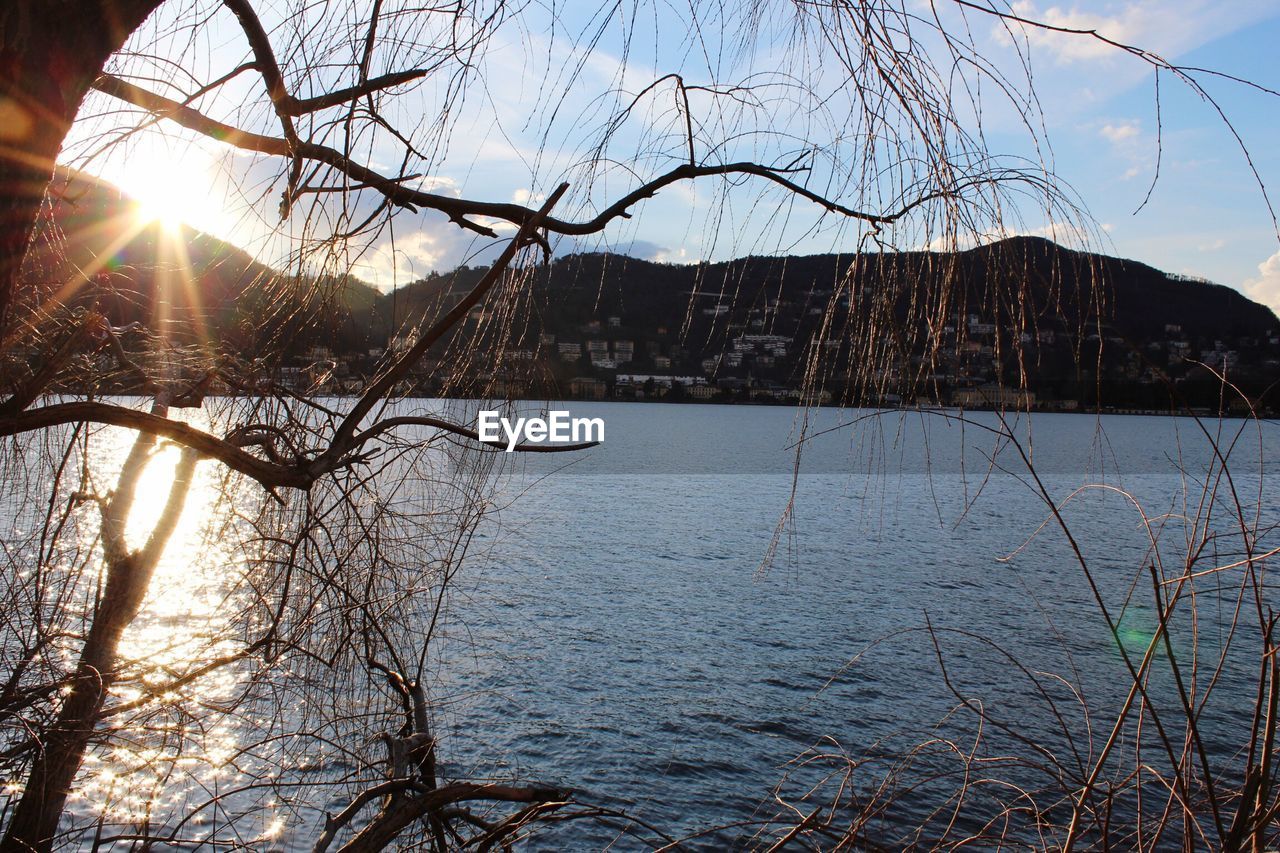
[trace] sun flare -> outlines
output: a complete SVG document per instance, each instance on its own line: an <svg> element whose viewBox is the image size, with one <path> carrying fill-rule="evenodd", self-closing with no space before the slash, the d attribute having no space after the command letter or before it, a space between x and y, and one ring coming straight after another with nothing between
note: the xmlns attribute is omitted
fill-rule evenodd
<svg viewBox="0 0 1280 853"><path fill-rule="evenodd" d="M186 145L164 139L143 141L113 163L103 176L117 185L136 202L136 216L140 225L158 225L168 231L177 231L184 225L207 231L217 230L223 214L221 198L210 189L218 184L210 155L197 145Z"/></svg>
<svg viewBox="0 0 1280 853"><path fill-rule="evenodd" d="M136 198L137 202L136 214L140 223L147 225L157 225L167 231L177 231L190 220L191 214L181 199L169 197L167 193L161 192L156 194L146 193L139 193Z"/></svg>
<svg viewBox="0 0 1280 853"><path fill-rule="evenodd" d="M185 225L197 225L205 216L205 205L195 185L201 179L192 176L177 163L169 163L147 171L139 169L137 173L129 175L123 189L137 200L137 215L141 223L158 225L167 230L176 230Z"/></svg>

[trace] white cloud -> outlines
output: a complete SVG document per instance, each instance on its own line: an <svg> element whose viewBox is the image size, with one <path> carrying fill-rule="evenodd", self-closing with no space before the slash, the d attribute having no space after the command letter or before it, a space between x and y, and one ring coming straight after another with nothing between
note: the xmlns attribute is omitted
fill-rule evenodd
<svg viewBox="0 0 1280 853"><path fill-rule="evenodd" d="M427 175L418 179L416 188L424 192L428 192L449 194L455 197L461 197L461 189L457 181L450 177L439 175Z"/></svg>
<svg viewBox="0 0 1280 853"><path fill-rule="evenodd" d="M1120 181L1129 181L1142 175L1148 163L1152 146L1143 140L1140 121L1133 119L1105 121L1099 125L1095 125L1097 134L1109 144L1116 161L1115 168L1125 168L1120 177Z"/></svg>
<svg viewBox="0 0 1280 853"><path fill-rule="evenodd" d="M695 263L704 260L690 254L687 249L682 247L674 251L670 249L662 248L648 256L646 259L658 263L687 264Z"/></svg>
<svg viewBox="0 0 1280 853"><path fill-rule="evenodd" d="M1137 137L1140 131L1137 122L1130 121L1115 123L1109 123L1102 126L1099 131L1100 135L1114 144L1119 144Z"/></svg>
<svg viewBox="0 0 1280 853"><path fill-rule="evenodd" d="M545 193L531 193L529 189L519 188L512 193L512 202L524 206L538 206L545 202L547 197Z"/></svg>
<svg viewBox="0 0 1280 853"><path fill-rule="evenodd" d="M691 261L686 248L681 248L677 251L648 241L640 240L634 240L626 244L618 247L617 251L626 255L648 261L668 263L687 263Z"/></svg>
<svg viewBox="0 0 1280 853"><path fill-rule="evenodd" d="M354 265L353 273L382 290L389 290L396 286L403 285L422 277L434 269L441 269L441 262L445 260L446 248L435 234L423 230L397 237L394 242L387 240L372 248Z"/></svg>
<svg viewBox="0 0 1280 853"><path fill-rule="evenodd" d="M516 224L505 219L486 216L471 216L470 220L480 226L489 228L500 235L514 235L519 229Z"/></svg>
<svg viewBox="0 0 1280 853"><path fill-rule="evenodd" d="M1053 5L1043 8L1031 0L1019 0L1012 4L1012 11L1020 17L1067 30L1096 31L1099 35L1117 42L1139 46L1170 59L1275 12L1275 2L1230 4L1230 14L1224 4L1205 0L1138 0L1117 5L1092 2L1074 3L1068 7ZM1060 63L1091 62L1122 55L1117 48L1089 35L1057 32L1026 26L1025 37L1034 46L1048 52ZM1010 41L1003 25L998 25L996 36L1006 43Z"/></svg>
<svg viewBox="0 0 1280 853"><path fill-rule="evenodd" d="M1280 250L1258 265L1259 277L1244 280L1242 289L1250 298L1267 306L1280 313Z"/></svg>

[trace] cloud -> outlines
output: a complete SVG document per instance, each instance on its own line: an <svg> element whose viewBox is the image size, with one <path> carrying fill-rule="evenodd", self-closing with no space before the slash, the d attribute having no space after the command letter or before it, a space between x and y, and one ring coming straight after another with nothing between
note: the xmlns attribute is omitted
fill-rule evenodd
<svg viewBox="0 0 1280 853"><path fill-rule="evenodd" d="M692 255L688 250L682 247L677 250L662 249L645 258L654 262L676 264L691 264L699 262L705 259Z"/></svg>
<svg viewBox="0 0 1280 853"><path fill-rule="evenodd" d="M667 247L647 240L631 238L617 239L610 239L607 234L597 234L584 237L560 236L552 240L553 252L556 257L564 257L572 254L601 252L616 255L620 255L647 261L683 263L691 261L684 249L675 251Z"/></svg>
<svg viewBox="0 0 1280 853"><path fill-rule="evenodd" d="M519 188L512 193L512 202L524 206L540 206L546 201L547 195L544 193L531 193L529 189Z"/></svg>
<svg viewBox="0 0 1280 853"><path fill-rule="evenodd" d="M1108 123L1101 127L1099 131L1100 135L1114 144L1119 144L1135 138L1139 135L1139 127L1136 121L1127 121L1118 123Z"/></svg>
<svg viewBox="0 0 1280 853"><path fill-rule="evenodd" d="M1274 3L1233 4L1231 15L1219 4L1210 0L1136 0L1123 4L1073 3L1068 7L1055 5L1042 8L1032 0L1019 0L1011 5L1012 11L1020 17L1067 30L1096 31L1099 35L1120 43L1136 45L1168 58L1173 58L1275 12ZM1092 62L1121 54L1115 47L1089 35L1057 32L1029 26L1014 32L1034 46L1045 51L1061 64ZM1010 42L1002 24L995 30L1002 43Z"/></svg>
<svg viewBox="0 0 1280 853"><path fill-rule="evenodd" d="M396 241L387 240L373 247L355 263L353 273L380 289L389 290L396 286L403 285L420 278L433 270L439 269L449 247L444 246L436 233L424 231L418 231L397 237Z"/></svg>
<svg viewBox="0 0 1280 853"><path fill-rule="evenodd" d="M667 247L645 240L634 239L629 242L616 246L613 250L617 253L644 260L658 262L670 262L681 263L685 262L685 250L681 249L676 253Z"/></svg>
<svg viewBox="0 0 1280 853"><path fill-rule="evenodd" d="M1115 168L1124 168L1119 180L1128 181L1140 176L1146 171L1153 146L1143 140L1140 121L1133 119L1103 121L1100 125L1095 125L1097 134L1109 144L1115 159Z"/></svg>
<svg viewBox="0 0 1280 853"><path fill-rule="evenodd" d="M1280 314L1280 250L1258 265L1259 277L1245 280L1242 287L1244 293L1254 300L1266 305Z"/></svg>
<svg viewBox="0 0 1280 853"><path fill-rule="evenodd" d="M441 193L453 195L455 197L461 197L461 188L457 181L453 178L441 175L428 175L418 179L415 188L425 192Z"/></svg>

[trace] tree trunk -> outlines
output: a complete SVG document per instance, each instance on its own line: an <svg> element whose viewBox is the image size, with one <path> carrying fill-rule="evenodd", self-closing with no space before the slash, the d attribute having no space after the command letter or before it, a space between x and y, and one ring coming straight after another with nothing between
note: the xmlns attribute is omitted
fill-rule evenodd
<svg viewBox="0 0 1280 853"><path fill-rule="evenodd" d="M64 140L87 91L108 60L163 0L3 0L0 4L0 341L8 334L17 295L18 278L44 196Z"/></svg>

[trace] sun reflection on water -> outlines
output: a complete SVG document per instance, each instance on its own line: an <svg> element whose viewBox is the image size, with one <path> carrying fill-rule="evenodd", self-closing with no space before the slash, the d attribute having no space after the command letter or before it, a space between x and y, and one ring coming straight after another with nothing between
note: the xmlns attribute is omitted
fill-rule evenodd
<svg viewBox="0 0 1280 853"><path fill-rule="evenodd" d="M112 737L87 755L70 805L80 818L133 827L134 831L153 832L178 820L204 825L210 815L190 812L218 797L216 793L242 778L236 763L248 718L222 712L233 707L245 675L245 663L234 658L246 648L235 621L242 607L245 558L237 546L233 519L253 497L252 490L230 486L221 467L207 461L197 464L183 511L156 567L138 616L125 632L119 652L124 671L107 704ZM140 479L124 532L129 548L141 548L150 538L168 499L182 451L162 443L156 447ZM94 436L88 457L99 489L111 489L134 440L134 433L109 428ZM209 419L202 411L188 414L193 425L207 429Z"/></svg>

